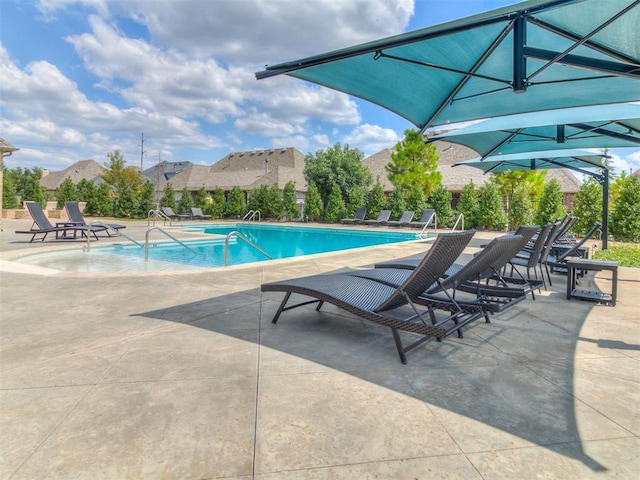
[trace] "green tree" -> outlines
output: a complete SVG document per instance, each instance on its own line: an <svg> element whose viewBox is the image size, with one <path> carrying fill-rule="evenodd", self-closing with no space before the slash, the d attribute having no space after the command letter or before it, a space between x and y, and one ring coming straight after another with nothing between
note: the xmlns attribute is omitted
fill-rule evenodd
<svg viewBox="0 0 640 480"><path fill-rule="evenodd" d="M249 196L247 203L247 210L257 210L261 212L261 216L266 218L271 213L267 211L268 209L267 203L268 201L268 189L267 185L263 184L257 188L252 191Z"/></svg>
<svg viewBox="0 0 640 480"><path fill-rule="evenodd" d="M283 216L289 220L296 220L299 216L299 209L297 201L297 196L295 184L293 181L290 181L285 184L282 195L283 205Z"/></svg>
<svg viewBox="0 0 640 480"><path fill-rule="evenodd" d="M501 192L502 196L507 199L508 210L510 207L511 199L515 191L517 186L524 186L526 194L531 202L536 201L542 195L544 187L547 170L523 170L521 171L508 171L496 173L492 175Z"/></svg>
<svg viewBox="0 0 640 480"><path fill-rule="evenodd" d="M616 240L636 242L640 241L640 181L635 177L629 175L623 174L616 182L619 194L613 206L613 212L611 216L611 231Z"/></svg>
<svg viewBox="0 0 640 480"><path fill-rule="evenodd" d="M602 195L603 197L602 187L595 178L589 177L581 186L574 198L574 208L572 214L578 218L572 229L578 235L582 236L593 226L596 221L601 221L602 217Z"/></svg>
<svg viewBox="0 0 640 480"><path fill-rule="evenodd" d="M139 202L135 191L128 185L124 185L121 189L116 199L116 210L115 215L121 217L126 217L130 218L135 215L137 208Z"/></svg>
<svg viewBox="0 0 640 480"><path fill-rule="evenodd" d="M81 201L87 203L83 212L87 215L97 215L96 206L96 198L97 190L95 185L92 181L85 179L81 179L76 186L77 196L78 201Z"/></svg>
<svg viewBox="0 0 640 480"><path fill-rule="evenodd" d="M431 143L426 144L423 136L415 130L407 129L403 140L396 145L395 152L391 154L392 161L385 166L390 181L404 192L408 192L411 187L416 186L420 187L425 198L429 198L442 181L442 174L437 171L438 157L435 145Z"/></svg>
<svg viewBox="0 0 640 480"><path fill-rule="evenodd" d="M70 177L66 177L60 185L56 192L56 196L57 208L60 209L64 208L65 202L77 201L77 191L76 187Z"/></svg>
<svg viewBox="0 0 640 480"><path fill-rule="evenodd" d="M353 218L354 215L357 208L364 207L366 204L366 192L361 185L354 186L349 194L348 202L346 206L345 214L345 218Z"/></svg>
<svg viewBox="0 0 640 480"><path fill-rule="evenodd" d="M245 195L243 191L238 186L234 186L229 193L225 210L225 215L229 217L233 217L240 218L244 215L246 208L246 204Z"/></svg>
<svg viewBox="0 0 640 480"><path fill-rule="evenodd" d="M196 194L195 203L195 207L201 208L204 212L207 208L207 207L210 202L210 198L203 184Z"/></svg>
<svg viewBox="0 0 640 480"><path fill-rule="evenodd" d="M306 220L318 221L322 218L323 210L322 203L322 199L316 186L315 183L309 183L305 199L304 208L304 215Z"/></svg>
<svg viewBox="0 0 640 480"><path fill-rule="evenodd" d="M18 202L15 181L12 172L9 170L4 170L3 175L3 183L2 208L7 209L16 209L20 208L20 203Z"/></svg>
<svg viewBox="0 0 640 480"><path fill-rule="evenodd" d="M436 217L439 225L443 227L449 227L453 225L454 217L454 213L451 206L452 196L450 192L440 184L433 192L431 199L431 204L436 213Z"/></svg>
<svg viewBox="0 0 640 480"><path fill-rule="evenodd" d="M368 189L372 181L372 175L369 169L361 163L365 155L357 149L352 149L347 145L342 146L338 143L333 147L323 150L318 150L315 155L309 153L305 159L304 175L308 185L315 184L325 206L329 196L334 184L340 188L344 203L349 203L351 193L355 186L360 186L364 192Z"/></svg>
<svg viewBox="0 0 640 480"><path fill-rule="evenodd" d="M370 218L377 218L381 210L386 208L387 201L382 184L378 180L369 193L367 197L367 216Z"/></svg>
<svg viewBox="0 0 640 480"><path fill-rule="evenodd" d="M480 195L478 215L478 219L479 225L491 230L495 230L500 231L504 230L507 224L507 217L504 209L503 200L498 185L493 181L488 181L480 190Z"/></svg>
<svg viewBox="0 0 640 480"><path fill-rule="evenodd" d="M531 225L533 220L533 209L530 198L529 192L526 185L524 184L516 185L511 194L508 215L509 227L511 230L515 230L519 227L525 225Z"/></svg>
<svg viewBox="0 0 640 480"><path fill-rule="evenodd" d="M155 187L153 183L148 179L146 179L140 188L138 195L138 205L135 214L136 217L141 218L147 218L149 211L155 209Z"/></svg>
<svg viewBox="0 0 640 480"><path fill-rule="evenodd" d="M401 217L403 212L407 210L403 193L400 187L396 186L393 190L389 196L387 206L388 209L391 210L391 219L397 220Z"/></svg>
<svg viewBox="0 0 640 480"><path fill-rule="evenodd" d="M97 188L94 197L91 211L93 215L113 216L114 204L111 187L106 183L101 183ZM88 214L87 210L84 211Z"/></svg>
<svg viewBox="0 0 640 480"><path fill-rule="evenodd" d="M345 206L341 191L339 186L336 183L331 190L329 196L328 202L325 211L324 216L324 220L328 222L334 222L338 221L342 218L344 218L345 210Z"/></svg>
<svg viewBox="0 0 640 480"><path fill-rule="evenodd" d="M560 186L556 179L553 179L546 183L536 211L534 217L534 222L539 225L543 225L547 223L552 223L566 215L565 209L562 203L562 197L563 197Z"/></svg>
<svg viewBox="0 0 640 480"><path fill-rule="evenodd" d="M274 184L268 189L267 194L267 209L269 213L269 216L277 220L281 220L284 216L283 211L283 197L281 192L276 184Z"/></svg>
<svg viewBox="0 0 640 480"><path fill-rule="evenodd" d="M422 188L418 185L412 185L406 193L405 198L406 209L414 211L417 214L427 207L426 197Z"/></svg>
<svg viewBox="0 0 640 480"><path fill-rule="evenodd" d="M464 222L465 228L471 228L478 225L477 217L479 209L479 193L472 181L471 181L463 187L456 208L457 212L464 214Z"/></svg>
<svg viewBox="0 0 640 480"><path fill-rule="evenodd" d="M32 201L40 203L40 204L45 207L47 199L46 190L40 183L40 179L42 178L42 170L37 167L30 169L28 168L23 170L18 167L15 171L16 187L18 195L20 195L22 201Z"/></svg>
<svg viewBox="0 0 640 480"><path fill-rule="evenodd" d="M176 207L175 195L175 191L170 181L164 186L163 196L161 200L161 206L168 207L175 211Z"/></svg>
<svg viewBox="0 0 640 480"><path fill-rule="evenodd" d="M119 193L122 188L128 187L134 191L138 189L143 184L143 177L141 172L134 166L126 166L126 162L119 150L106 153L109 161L104 164L105 169L100 176L105 182L114 187L115 192Z"/></svg>
<svg viewBox="0 0 640 480"><path fill-rule="evenodd" d="M226 204L226 200L224 191L221 187L216 187L213 192L211 205L207 213L212 215L212 218L222 218L224 215Z"/></svg>
<svg viewBox="0 0 640 480"><path fill-rule="evenodd" d="M178 213L185 214L191 214L191 209L194 205L193 197L190 192L185 185L181 192L181 196L180 200L178 204Z"/></svg>

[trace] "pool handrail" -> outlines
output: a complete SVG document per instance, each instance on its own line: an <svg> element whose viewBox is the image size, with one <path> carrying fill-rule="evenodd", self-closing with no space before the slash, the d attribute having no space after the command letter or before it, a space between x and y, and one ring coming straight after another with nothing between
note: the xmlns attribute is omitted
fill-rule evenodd
<svg viewBox="0 0 640 480"><path fill-rule="evenodd" d="M453 232L457 230L456 229L459 223L461 223L461 231L464 231L464 214L462 213L460 213L456 221L453 226L451 231Z"/></svg>
<svg viewBox="0 0 640 480"><path fill-rule="evenodd" d="M258 217L257 220L259 223L261 220L261 214L260 210L249 210L244 216L242 219L243 224L246 220L246 222L256 221L256 216Z"/></svg>
<svg viewBox="0 0 640 480"><path fill-rule="evenodd" d="M191 252L196 255L201 255L200 253L194 250L190 247L178 239L161 228L156 226L152 226L147 229L145 233L145 242L144 247L145 261L148 261L149 241L149 236L150 232L155 230L159 231L169 238L182 246Z"/></svg>
<svg viewBox="0 0 640 480"><path fill-rule="evenodd" d="M147 225L149 226L151 222L151 219L153 219L153 224L155 227L155 218L159 218L163 219L163 225L166 225L166 222L168 219L170 227L172 224L172 220L165 213L160 210L152 209L148 211L147 220Z"/></svg>
<svg viewBox="0 0 640 480"><path fill-rule="evenodd" d="M123 237L132 242L138 246L142 248L144 246L137 241L123 233L118 229L116 229L109 225L100 221L92 221L87 225L88 232L91 232L93 226L103 227L107 230L114 232L118 235L117 236ZM90 251L91 239L91 235L87 235L87 244L85 249L88 253Z"/></svg>
<svg viewBox="0 0 640 480"><path fill-rule="evenodd" d="M229 240L232 235L235 235L243 240L253 247L268 258L273 260L273 257L267 253L260 247L255 243L249 239L243 234L237 231L232 231L227 235L225 239L224 260L224 266L228 266L228 258Z"/></svg>

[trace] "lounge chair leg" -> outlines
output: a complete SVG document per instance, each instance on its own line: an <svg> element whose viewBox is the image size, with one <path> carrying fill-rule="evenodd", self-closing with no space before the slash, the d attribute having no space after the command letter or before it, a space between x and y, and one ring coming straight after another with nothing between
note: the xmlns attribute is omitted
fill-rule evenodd
<svg viewBox="0 0 640 480"><path fill-rule="evenodd" d="M278 322L279 317L283 311L286 304L291 295L291 292L287 292L285 296L272 320L273 325L274 324Z"/></svg>
<svg viewBox="0 0 640 480"><path fill-rule="evenodd" d="M405 353L399 333L397 329L392 329L392 331L395 343L400 357L401 363L406 365L407 361Z"/></svg>

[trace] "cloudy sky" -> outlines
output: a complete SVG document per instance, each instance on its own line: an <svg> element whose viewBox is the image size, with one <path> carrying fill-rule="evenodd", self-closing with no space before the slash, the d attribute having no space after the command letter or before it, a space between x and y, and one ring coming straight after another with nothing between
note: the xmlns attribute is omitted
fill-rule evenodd
<svg viewBox="0 0 640 480"><path fill-rule="evenodd" d="M140 166L142 137L144 133L144 169L162 160L212 164L230 152L294 146L305 154L342 142L370 155L395 144L411 124L392 113L337 92L284 76L257 81L254 74L265 66L320 53L440 23L515 3L509 0L59 0L0 0L0 136L21 150L4 160L7 168L36 166L59 171L79 160L92 159L104 164L107 152L119 149L130 164ZM614 165L617 171L640 168L640 150L614 150Z"/></svg>

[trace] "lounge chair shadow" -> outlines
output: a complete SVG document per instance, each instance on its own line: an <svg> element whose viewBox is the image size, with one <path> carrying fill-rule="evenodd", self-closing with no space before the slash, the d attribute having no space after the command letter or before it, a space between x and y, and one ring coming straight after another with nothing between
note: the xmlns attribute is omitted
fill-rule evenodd
<svg viewBox="0 0 640 480"><path fill-rule="evenodd" d="M510 434L569 458L579 461L592 470L600 472L608 470L584 452L577 422L573 390L574 356L579 333L592 305L576 303L570 320L537 322L545 316L545 297L516 306L504 316L496 316L490 324L479 323L468 329L464 339L450 337L441 342L431 340L413 354L408 365L401 365L388 329L362 320L331 305L316 312L314 306L302 307L288 314L286 321L273 325L271 321L281 299L281 294L261 293L258 288L131 315L185 324L244 341L254 341L260 351L261 362L267 362L282 372L297 373L309 368L315 371L326 369L338 371L462 416Z"/></svg>

